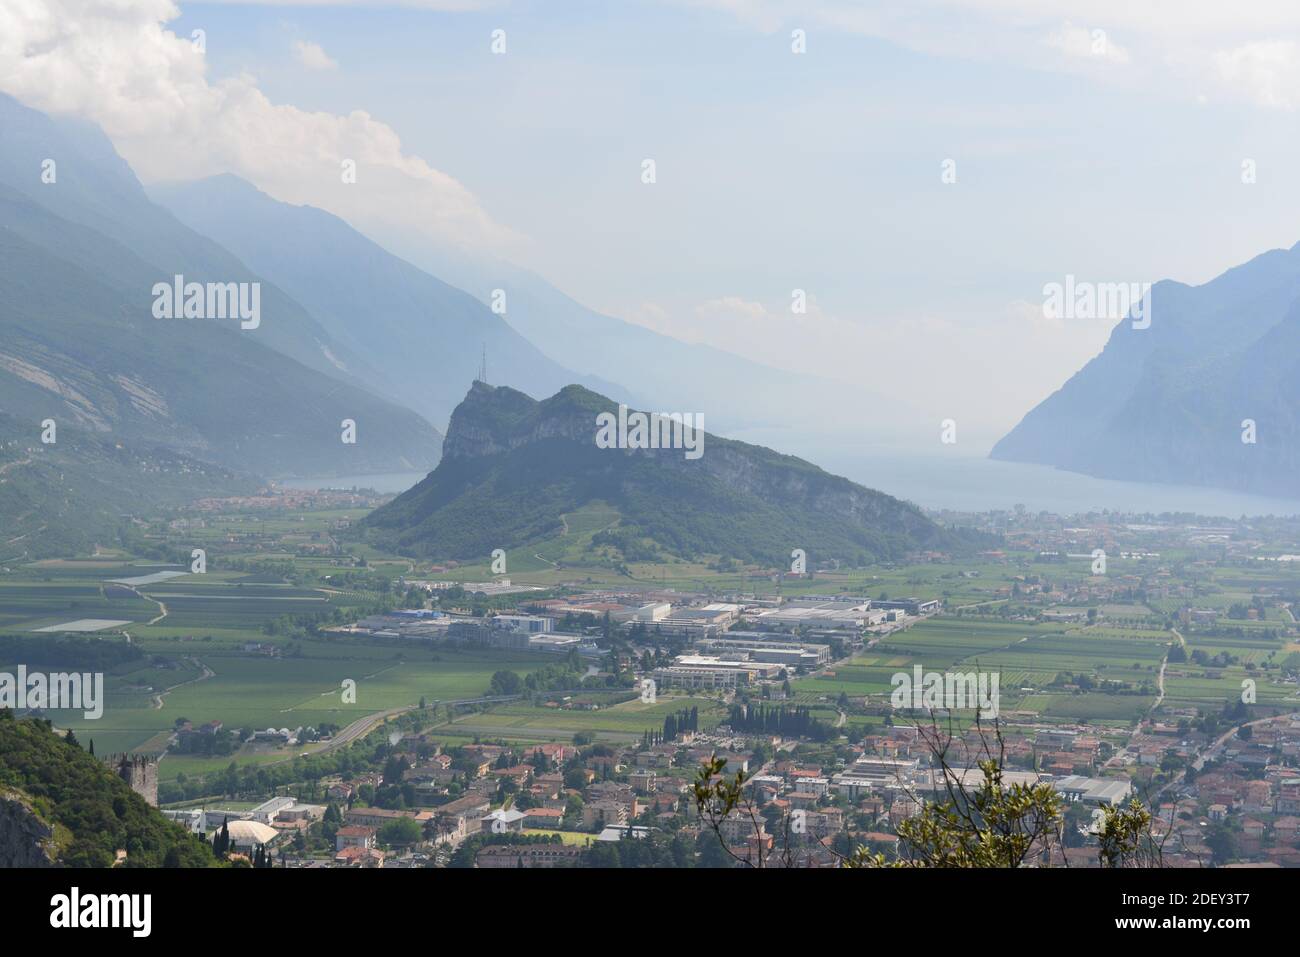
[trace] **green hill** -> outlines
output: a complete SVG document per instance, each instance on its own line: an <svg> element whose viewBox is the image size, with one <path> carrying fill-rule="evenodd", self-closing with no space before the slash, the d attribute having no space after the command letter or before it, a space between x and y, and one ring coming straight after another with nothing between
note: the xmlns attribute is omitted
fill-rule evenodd
<svg viewBox="0 0 1300 957"><path fill-rule="evenodd" d="M120 541L126 533L129 515L179 505L199 497L250 494L259 487L253 479L177 452L159 444L127 440L68 425L59 430L57 444L43 445L29 422L0 411L0 564L90 551L94 544Z"/></svg>
<svg viewBox="0 0 1300 957"><path fill-rule="evenodd" d="M204 843L164 817L100 761L78 745L66 742L52 731L46 722L32 719L16 720L10 711L0 710L0 866L39 865L41 856L51 864L74 867L111 867L118 849L127 851L125 867L204 867L216 864L210 849Z"/></svg>
<svg viewBox="0 0 1300 957"><path fill-rule="evenodd" d="M568 533L563 516L598 503L617 514L617 523L593 537L593 544L621 551L625 559L724 557L776 565L789 564L792 549L803 548L813 562L831 558L854 563L897 558L919 550L952 550L967 545L964 535L938 526L912 505L828 473L805 460L706 433L701 457L689 460L681 449L601 449L595 442L597 414L618 411L613 401L579 386L569 386L540 403L512 389L476 382L452 416L439 466L419 484L365 518L359 532L378 544L418 557L466 560L483 559L494 550L539 544Z"/></svg>

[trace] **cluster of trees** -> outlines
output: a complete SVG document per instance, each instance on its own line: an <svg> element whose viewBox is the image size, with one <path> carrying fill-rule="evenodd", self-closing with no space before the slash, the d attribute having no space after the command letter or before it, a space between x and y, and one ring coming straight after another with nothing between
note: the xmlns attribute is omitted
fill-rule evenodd
<svg viewBox="0 0 1300 957"><path fill-rule="evenodd" d="M698 706L682 709L665 717L662 730L648 730L643 733L642 744L642 750L646 750L656 745L675 741L682 732L699 732Z"/></svg>
<svg viewBox="0 0 1300 957"><path fill-rule="evenodd" d="M646 539L642 530L634 526L621 526L616 528L607 529L595 534L592 539L592 548L609 547L620 552L625 562L660 562L664 560L664 556L653 541Z"/></svg>
<svg viewBox="0 0 1300 957"><path fill-rule="evenodd" d="M170 749L173 753L206 756L226 756L232 754L238 747L240 743L252 734L252 729L244 729L238 735L224 728L214 734L193 732L179 734Z"/></svg>
<svg viewBox="0 0 1300 957"><path fill-rule="evenodd" d="M695 839L684 833L668 833L652 831L644 837L619 841L594 842L579 859L579 866L586 868L665 868L724 867L730 864L712 834L704 834Z"/></svg>
<svg viewBox="0 0 1300 957"><path fill-rule="evenodd" d="M303 798L311 800L320 779L338 774L346 782L356 775L382 766L393 749L386 736L395 729L419 729L428 715L414 712L390 720L381 730L351 743L348 747L272 765L238 765L233 761L222 771L195 778L180 773L175 780L159 783L159 803L170 803L207 797L237 799L243 796L260 796L293 784L305 784ZM374 793L362 788L362 797L369 802Z"/></svg>
<svg viewBox="0 0 1300 957"><path fill-rule="evenodd" d="M1222 651L1212 656L1202 649L1193 649L1191 656L1192 662L1207 667L1225 667L1239 663L1238 657Z"/></svg>
<svg viewBox="0 0 1300 957"><path fill-rule="evenodd" d="M516 672L508 670L498 670L492 675L489 690L492 695L515 695L522 694L524 690L524 681Z"/></svg>
<svg viewBox="0 0 1300 957"><path fill-rule="evenodd" d="M323 626L342 624L356 617L380 612L387 609L386 604L367 607L352 606L345 611L341 606L328 611L291 616L287 615L279 616L264 623L262 630L265 635L294 638L316 637Z"/></svg>
<svg viewBox="0 0 1300 957"><path fill-rule="evenodd" d="M389 821L382 826L377 835L377 839L382 843L389 846L408 846L416 843L424 838L423 830L418 822L411 818L407 817Z"/></svg>
<svg viewBox="0 0 1300 957"><path fill-rule="evenodd" d="M538 670L527 674L522 682L526 689L533 692L568 690L581 682L581 677L586 669L579 661L576 654L571 653L561 664L549 664Z"/></svg>
<svg viewBox="0 0 1300 957"><path fill-rule="evenodd" d="M138 661L145 656L139 647L124 639L89 637L72 635L59 637L19 635L0 635L0 662L25 662L29 666L40 665L94 672L107 672L120 665Z"/></svg>
<svg viewBox="0 0 1300 957"><path fill-rule="evenodd" d="M1285 674L1292 675L1300 674L1300 652L1292 652L1285 657L1281 662L1280 667Z"/></svg>
<svg viewBox="0 0 1300 957"><path fill-rule="evenodd" d="M1189 729L1202 733L1211 738L1234 726L1243 724L1251 719L1251 712L1249 706L1242 702L1239 696L1227 699L1220 713L1198 711L1197 716L1191 720L1183 719L1178 722L1178 727L1183 730ZM1249 729L1243 728L1245 738L1249 736ZM1190 767L1188 773L1191 778Z"/></svg>
<svg viewBox="0 0 1300 957"><path fill-rule="evenodd" d="M789 737L799 737L820 742L830 740L835 734L834 728L829 724L813 717L809 708L801 706L789 707L782 706L750 705L733 705L727 721L734 731Z"/></svg>
<svg viewBox="0 0 1300 957"><path fill-rule="evenodd" d="M31 799L34 811L49 824L66 829L68 838L59 851L59 862L69 867L114 867L116 849L126 849L128 867L208 867L216 863L208 844L162 816L112 770L74 742L55 735L48 721L37 719L15 719L11 711L0 709L0 787L16 788Z"/></svg>
<svg viewBox="0 0 1300 957"><path fill-rule="evenodd" d="M213 855L220 859L224 859L228 854L231 848L231 839L229 835L228 821L224 821L221 828L213 834L212 843Z"/></svg>
<svg viewBox="0 0 1300 957"><path fill-rule="evenodd" d="M1219 625L1208 627L1195 627L1187 629L1189 633L1194 633L1199 636L1215 638L1241 639L1259 641L1278 641L1282 636L1281 632L1274 628L1247 628Z"/></svg>
<svg viewBox="0 0 1300 957"><path fill-rule="evenodd" d="M1058 673L1048 685L1049 688L1060 688L1073 685L1076 694L1085 694L1096 691L1107 694L1141 696L1155 693L1155 684L1148 679L1130 682L1119 679L1097 677L1084 672L1075 673L1066 671ZM1135 662L1133 670L1139 670L1140 666Z"/></svg>
<svg viewBox="0 0 1300 957"><path fill-rule="evenodd" d="M520 695L530 693L541 696L551 692L569 691L579 689L596 691L610 689L614 690L631 687L635 679L630 673L585 676L586 667L576 655L571 653L562 663L547 665L522 677L513 671L501 670L494 673L490 681L488 693L492 695Z"/></svg>
<svg viewBox="0 0 1300 957"><path fill-rule="evenodd" d="M333 571L323 579L333 587L343 590L373 592L383 595L389 594L392 588L391 576L382 571L373 571L366 568L364 559L358 559L359 565L357 570Z"/></svg>
<svg viewBox="0 0 1300 957"><path fill-rule="evenodd" d="M1267 606L1264 600L1259 596L1254 596L1249 604L1240 602L1231 603L1227 613L1227 618L1238 620L1245 620L1249 618L1249 611L1253 608L1257 613L1258 619L1263 620L1266 616Z"/></svg>
<svg viewBox="0 0 1300 957"><path fill-rule="evenodd" d="M251 559L223 557L221 563L223 570L240 571L267 581L295 581L300 572L294 562L285 560L271 559ZM188 545L180 550L180 563L188 565L190 560Z"/></svg>
<svg viewBox="0 0 1300 957"><path fill-rule="evenodd" d="M252 861L252 867L257 869L266 868L271 868L273 865L271 857L264 845L259 845Z"/></svg>

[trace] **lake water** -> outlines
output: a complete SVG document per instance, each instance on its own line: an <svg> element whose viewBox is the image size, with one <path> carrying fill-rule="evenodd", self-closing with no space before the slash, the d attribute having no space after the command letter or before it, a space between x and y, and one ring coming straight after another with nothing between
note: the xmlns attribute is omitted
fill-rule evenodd
<svg viewBox="0 0 1300 957"><path fill-rule="evenodd" d="M1062 514L1106 510L1129 512L1185 512L1234 518L1243 515L1300 515L1300 500L1274 498L1200 487L1136 483L1095 478L1044 466L996 461L969 455L929 455L901 453L895 449L824 448L815 452L793 449L788 434L784 446L755 436L742 439L803 456L831 472L925 507L972 511L1013 508L1017 503L1032 511L1045 510ZM420 482L427 473L415 472L288 480L280 482L281 487L303 489L369 487L383 493L400 493Z"/></svg>
<svg viewBox="0 0 1300 957"><path fill-rule="evenodd" d="M1183 512L1234 518L1243 515L1300 515L1300 500L1275 498L1201 487L1142 483L1101 479L1039 465L1006 462L974 457L919 455L914 456L837 454L829 452L818 465L863 484L926 507L973 511L1009 509L1020 503L1030 510L1068 514L1106 510L1126 512Z"/></svg>
<svg viewBox="0 0 1300 957"><path fill-rule="evenodd" d="M1106 510L1126 512L1184 512L1233 518L1243 515L1300 515L1300 499L1286 499L1192 486L1142 483L1095 478L1046 466L989 460L984 452L919 452L891 446L832 442L827 435L806 435L789 431L752 430L733 437L803 457L831 472L927 508L972 511L1009 509L1020 503L1030 510L1069 514Z"/></svg>

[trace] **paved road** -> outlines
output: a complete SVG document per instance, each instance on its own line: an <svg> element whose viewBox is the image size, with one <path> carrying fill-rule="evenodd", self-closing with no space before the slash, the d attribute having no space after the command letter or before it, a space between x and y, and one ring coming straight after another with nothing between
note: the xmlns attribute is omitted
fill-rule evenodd
<svg viewBox="0 0 1300 957"><path fill-rule="evenodd" d="M1165 694L1165 680L1169 654L1168 649L1161 663L1157 682L1158 694L1142 719L1138 721L1126 744L1126 750L1141 731L1143 722L1153 714L1163 701ZM1109 768L1122 766L1123 762L1119 754L1117 754L1104 763L1103 767ZM1176 628L1171 630L1181 645L1185 648L1185 643L1183 638Z"/></svg>
<svg viewBox="0 0 1300 957"><path fill-rule="evenodd" d="M352 722L332 738L324 747L312 752L313 756L327 753L340 747L345 746L358 738L363 736L375 727L389 718L416 709L416 705L408 705L371 714Z"/></svg>
<svg viewBox="0 0 1300 957"><path fill-rule="evenodd" d="M328 753L346 745L368 733L389 718L417 709L418 705L407 705L370 714L356 720L344 728L322 747L310 752L311 756ZM428 705L455 705L504 702L518 699L523 696L495 696L447 701L431 701ZM280 761L268 763L276 764L294 759L292 755Z"/></svg>

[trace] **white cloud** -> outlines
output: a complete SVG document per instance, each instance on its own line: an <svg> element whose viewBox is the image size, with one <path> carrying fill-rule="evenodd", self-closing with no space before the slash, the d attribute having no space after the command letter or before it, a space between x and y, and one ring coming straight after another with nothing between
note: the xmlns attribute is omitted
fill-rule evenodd
<svg viewBox="0 0 1300 957"><path fill-rule="evenodd" d="M1248 4L1228 5L1219 0L1148 0L1139 4L1128 0L1092 0L1082 5L1076 0L666 0L673 5L712 9L733 14L747 24L772 33L801 21L809 25L834 25L864 33L909 19L918 23L929 20L937 30L948 26L940 21L961 18L964 26L977 21L1006 28L1027 29L1077 18L1082 7L1094 26L1147 36L1219 38L1243 34L1292 32L1300 28L1300 8L1290 0L1255 0Z"/></svg>
<svg viewBox="0 0 1300 957"><path fill-rule="evenodd" d="M338 68L338 63L327 54L319 44L308 41L299 40L294 42L293 49L296 59L305 67L312 70L334 70Z"/></svg>
<svg viewBox="0 0 1300 957"><path fill-rule="evenodd" d="M364 228L404 230L506 254L518 249L522 238L494 221L464 184L402 148L399 136L391 127L359 109L345 115L309 111L270 101L250 74L210 80L204 55L191 42L164 27L179 14L171 0L0 0L0 89L45 112L79 114L99 124L144 181L193 178L228 172L244 177L278 200L323 207ZM356 162L356 183L343 183L343 164Z"/></svg>
<svg viewBox="0 0 1300 957"><path fill-rule="evenodd" d="M1288 0L1260 0L1247 4L1231 4L1216 0L1089 0L1086 27L1073 23L1081 8L1076 0L752 0L664 0L671 5L712 10L732 16L741 24L771 35L796 26L807 28L814 48L817 30L879 38L903 47L936 56L998 61L1046 71L1077 72L1090 61L1131 66L1129 71L1091 71L1096 81L1125 84L1136 92L1199 102L1243 102L1266 109L1293 109L1300 101L1295 43L1278 37L1300 34L1300 5ZM1103 52L1097 52L1095 30L1104 34Z"/></svg>
<svg viewBox="0 0 1300 957"><path fill-rule="evenodd" d="M1292 110L1300 103L1300 47L1293 41L1274 40L1247 44L1215 54L1213 60L1219 79L1225 88L1246 100L1267 107Z"/></svg>

